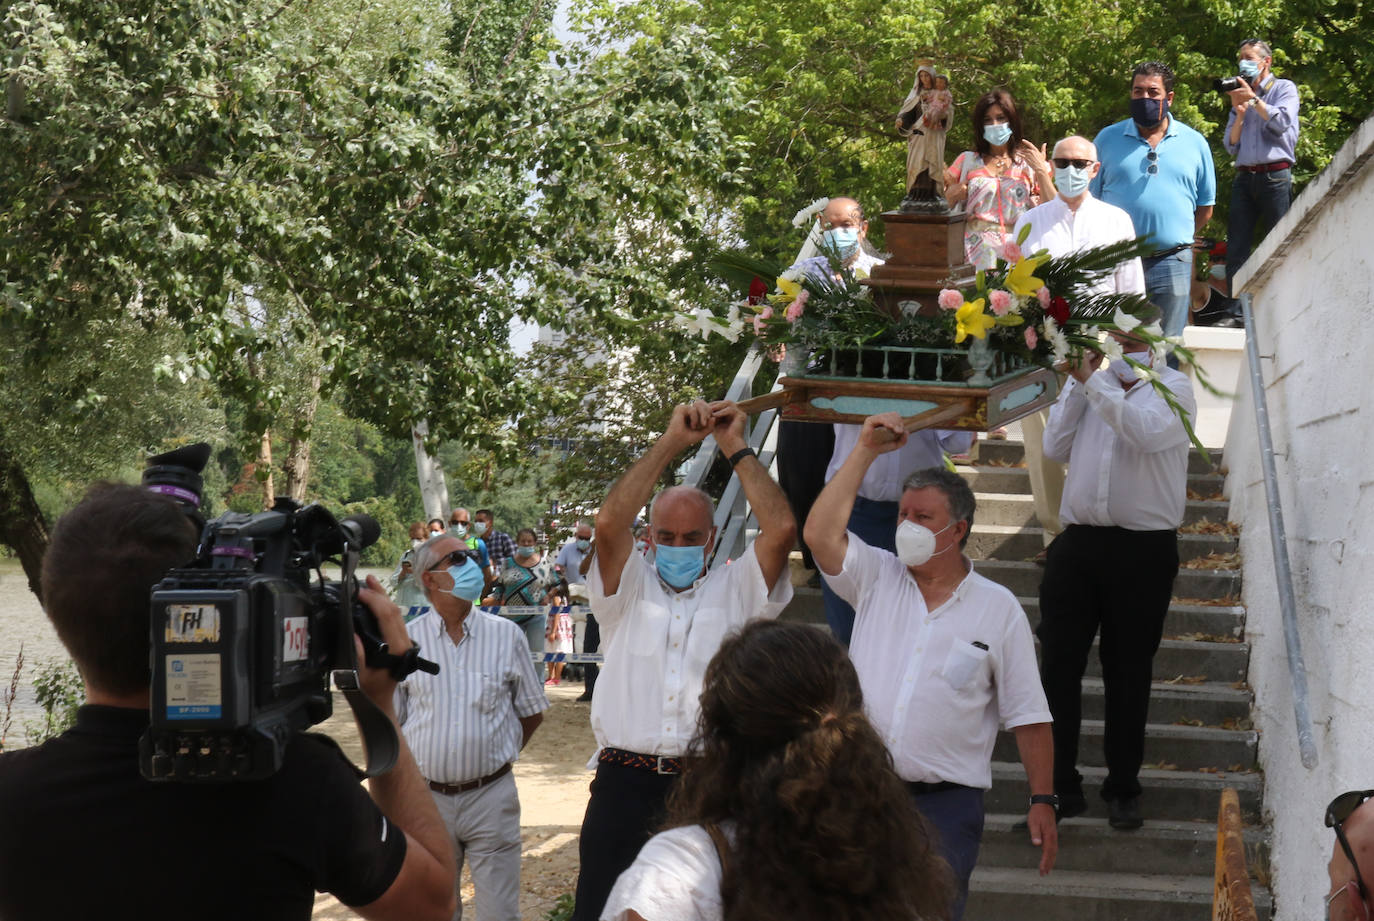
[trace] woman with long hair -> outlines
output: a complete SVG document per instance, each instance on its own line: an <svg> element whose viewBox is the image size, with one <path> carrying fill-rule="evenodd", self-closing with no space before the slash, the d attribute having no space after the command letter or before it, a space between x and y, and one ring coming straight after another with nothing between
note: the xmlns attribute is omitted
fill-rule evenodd
<svg viewBox="0 0 1374 921"><path fill-rule="evenodd" d="M756 620L724 642L706 669L697 733L690 748L683 777L669 798L667 828L647 843L632 866L619 878L600 918L615 921L823 921L870 919L936 921L947 917L953 888L949 869L936 852L933 835L892 766L890 755L865 715L858 677L843 648L827 633L809 626Z"/></svg>

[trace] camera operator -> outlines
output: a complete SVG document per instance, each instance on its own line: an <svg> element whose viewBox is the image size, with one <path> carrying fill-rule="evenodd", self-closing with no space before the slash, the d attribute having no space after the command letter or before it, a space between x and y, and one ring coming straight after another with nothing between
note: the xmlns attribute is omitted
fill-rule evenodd
<svg viewBox="0 0 1374 921"><path fill-rule="evenodd" d="M404 742L395 768L370 780L370 798L337 746L323 736L300 734L291 739L281 768L265 780L224 783L153 782L140 775L138 742L150 719L150 591L168 570L193 558L197 539L195 528L175 501L139 487L101 483L57 522L42 569L45 611L81 672L87 693L73 729L39 747L0 755L0 919L150 917L176 912L203 919L309 919L316 890L330 892L367 919L449 918L456 904L453 855L424 782ZM373 611L393 651L410 646L399 611L371 577L358 598ZM392 699L396 683L385 670L359 669L365 693L394 720Z"/></svg>
<svg viewBox="0 0 1374 921"><path fill-rule="evenodd" d="M1237 171L1232 188L1227 243L1226 271L1228 282L1250 255L1257 230L1260 241L1287 211L1291 202L1291 173L1298 136L1299 94L1293 81L1277 78L1271 73L1272 51L1265 41L1247 38L1238 49L1239 76L1227 93L1232 105L1225 133L1225 149L1235 157ZM1218 81L1218 87L1231 86L1231 81Z"/></svg>

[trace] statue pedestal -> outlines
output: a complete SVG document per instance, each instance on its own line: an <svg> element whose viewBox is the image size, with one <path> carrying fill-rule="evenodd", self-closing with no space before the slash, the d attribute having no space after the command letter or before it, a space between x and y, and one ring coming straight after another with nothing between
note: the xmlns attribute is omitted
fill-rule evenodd
<svg viewBox="0 0 1374 921"><path fill-rule="evenodd" d="M866 284L872 289L875 301L894 317L899 315L901 302L917 302L921 313L932 313L936 310L938 293L943 287L964 288L974 283L975 271L971 265L963 261L964 215L947 212L919 213L888 211L881 215L886 231L886 243L893 256L883 265L874 267Z"/></svg>

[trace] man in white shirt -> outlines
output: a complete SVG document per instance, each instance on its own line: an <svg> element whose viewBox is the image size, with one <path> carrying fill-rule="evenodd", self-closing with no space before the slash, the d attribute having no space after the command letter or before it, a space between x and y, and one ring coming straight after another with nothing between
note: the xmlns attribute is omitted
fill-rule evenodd
<svg viewBox="0 0 1374 921"><path fill-rule="evenodd" d="M549 705L533 666L524 632L512 622L474 607L486 581L475 551L458 538L446 535L428 541L415 550L414 566L430 604L428 612L405 624L410 638L441 668L437 676L417 671L396 689L396 717L452 839L460 873L465 856L473 876L477 921L518 921L521 849L520 808L511 765L540 723ZM460 900L453 921L462 917Z"/></svg>
<svg viewBox="0 0 1374 921"><path fill-rule="evenodd" d="M1049 548L1040 594L1041 675L1053 716L1055 786L1066 817L1086 810L1081 776L1076 769L1081 712L1081 680L1096 632L1101 629L1100 651L1106 703L1104 745L1108 773L1100 794L1109 803L1109 824L1122 830L1141 826L1139 773L1143 757L1154 653L1158 649L1178 567L1177 532L1185 510L1189 438L1181 418L1125 358L1116 358L1099 374L1104 355L1089 351L1069 368L1069 380L1052 409L1043 441L1046 458L1070 463L1060 514L1065 527ZM1196 405L1189 378L1153 356L1141 341L1121 332L1111 337L1125 354L1156 373L1187 414L1195 415Z"/></svg>
<svg viewBox="0 0 1374 921"><path fill-rule="evenodd" d="M1055 145L1052 159L1057 197L1022 214L1015 224L1013 239L1017 239L1025 226L1031 228L1021 248L1028 254L1046 250L1051 257L1058 258L1095 247L1135 239L1136 232L1128 212L1093 197L1088 186L1101 167L1094 144L1082 136L1068 136ZM1026 459L1036 516L1042 528L1046 548L1063 528L1058 515L1065 478L1065 465L1045 461L1042 448L1043 433L1049 414L1046 408L1021 420ZM1114 273L1100 278L1094 288L1095 293L1145 294L1144 272L1138 257L1120 263ZM1044 552L1037 559L1044 560Z"/></svg>
<svg viewBox="0 0 1374 921"><path fill-rule="evenodd" d="M753 618L776 617L792 596L787 559L796 539L796 525L785 496L747 445L745 413L732 402L696 403L676 407L667 431L612 487L597 516L598 549L588 576L589 593L601 627L605 658L592 704L592 725L597 742L596 773L580 836L580 865L573 921L596 921L618 876L631 864L663 819L664 803L681 770L681 759L695 730L705 668L726 635ZM650 508L650 538L654 560L634 551L632 526L663 475L682 451L701 441L711 433L738 476L761 530L751 546L730 564L707 569L717 537L711 498L693 487L673 487L660 492Z"/></svg>
<svg viewBox="0 0 1374 921"><path fill-rule="evenodd" d="M976 573L962 551L972 525L975 500L964 479L938 465L915 472L901 485L894 552L874 547L844 528L860 486L876 460L898 454L909 438L898 413L868 417L847 458L818 498L804 529L825 580L857 610L850 654L861 682L869 716L889 747L898 775L907 781L921 813L938 829L942 852L959 882L951 918L959 920L978 853L983 825L983 794L991 785L991 758L999 724L1013 731L1032 795L1026 818L1032 843L1042 849L1040 873L1051 871L1057 851L1050 714L1036 671L1034 645L1025 615L1011 592Z"/></svg>

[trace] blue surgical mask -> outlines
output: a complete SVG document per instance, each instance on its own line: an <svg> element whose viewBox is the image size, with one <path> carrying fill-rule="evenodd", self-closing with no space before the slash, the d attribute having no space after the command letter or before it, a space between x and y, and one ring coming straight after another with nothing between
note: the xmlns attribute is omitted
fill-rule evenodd
<svg viewBox="0 0 1374 921"><path fill-rule="evenodd" d="M990 144L994 146L1001 146L1007 144L1012 137L1012 129L1009 123L998 123L1000 124L985 125L983 128L983 137Z"/></svg>
<svg viewBox="0 0 1374 921"><path fill-rule="evenodd" d="M466 537L468 527L467 523L461 522L454 522L450 524L449 533L454 536L461 539Z"/></svg>
<svg viewBox="0 0 1374 921"><path fill-rule="evenodd" d="M1238 64L1239 75L1251 82L1260 75L1260 66L1259 62L1249 59L1241 59Z"/></svg>
<svg viewBox="0 0 1374 921"><path fill-rule="evenodd" d="M470 558L461 566L451 566L446 570L455 583L449 591L453 596L461 600L472 602L479 598L485 583L485 579L480 566Z"/></svg>
<svg viewBox="0 0 1374 921"><path fill-rule="evenodd" d="M533 556L536 552L538 548L531 546L517 546L515 549L515 554L517 557L526 558Z"/></svg>
<svg viewBox="0 0 1374 921"><path fill-rule="evenodd" d="M1082 194L1089 186L1091 167L1080 169L1071 166L1063 168L1056 167L1054 174L1054 184L1064 198L1075 198Z"/></svg>
<svg viewBox="0 0 1374 921"><path fill-rule="evenodd" d="M641 540L637 540L635 543L635 552L643 553L648 546L647 541Z"/></svg>
<svg viewBox="0 0 1374 921"><path fill-rule="evenodd" d="M575 545L579 551L586 552L590 547L590 539L577 539Z"/></svg>
<svg viewBox="0 0 1374 921"><path fill-rule="evenodd" d="M835 250L843 258L847 258L859 245L859 233L857 228L846 227L827 229L823 234L823 243L826 248Z"/></svg>
<svg viewBox="0 0 1374 921"><path fill-rule="evenodd" d="M473 524L472 530L475 537L481 537L487 532L487 524L482 521L478 521Z"/></svg>
<svg viewBox="0 0 1374 921"><path fill-rule="evenodd" d="M1130 99L1130 113L1133 120L1139 125L1146 128L1152 128L1161 123L1168 114L1168 102L1164 99L1153 99L1141 97Z"/></svg>
<svg viewBox="0 0 1374 921"><path fill-rule="evenodd" d="M685 589L692 585L705 566L705 546L679 546L657 545L655 553L655 565L661 579L675 589Z"/></svg>

